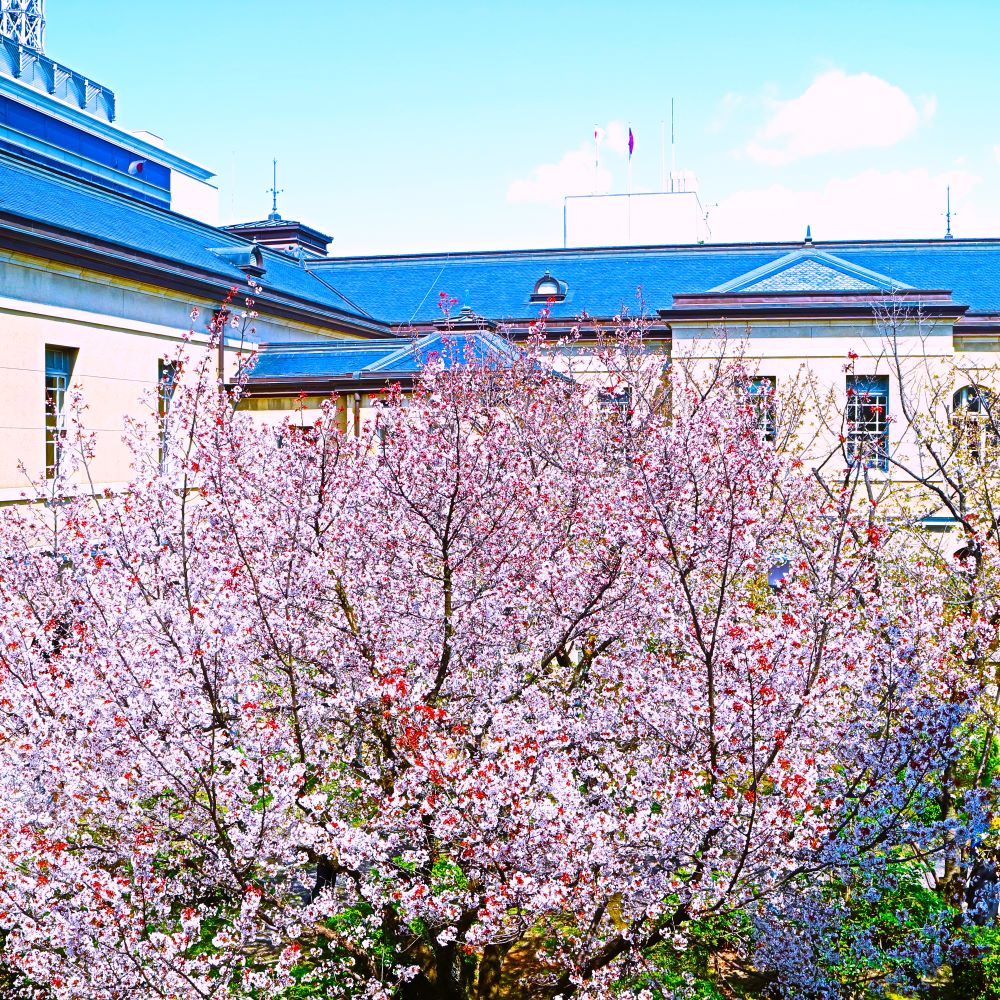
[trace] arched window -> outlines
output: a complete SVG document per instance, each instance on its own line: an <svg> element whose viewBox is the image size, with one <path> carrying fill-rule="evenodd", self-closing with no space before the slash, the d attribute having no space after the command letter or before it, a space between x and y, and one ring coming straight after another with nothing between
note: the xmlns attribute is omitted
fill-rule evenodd
<svg viewBox="0 0 1000 1000"><path fill-rule="evenodd" d="M966 450L970 458L977 463L994 460L1000 453L1000 428L996 422L1000 418L994 394L981 386L967 385L955 391L952 401L952 424L956 449Z"/></svg>

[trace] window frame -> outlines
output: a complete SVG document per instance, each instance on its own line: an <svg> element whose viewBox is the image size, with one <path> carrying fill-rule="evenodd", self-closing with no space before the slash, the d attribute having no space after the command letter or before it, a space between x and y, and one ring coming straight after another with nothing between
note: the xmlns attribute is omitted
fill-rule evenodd
<svg viewBox="0 0 1000 1000"><path fill-rule="evenodd" d="M754 423L766 442L773 443L777 440L777 408L776 404L777 376L759 375L748 379L746 387L754 415Z"/></svg>
<svg viewBox="0 0 1000 1000"><path fill-rule="evenodd" d="M66 435L66 401L79 349L57 345L45 344L45 360L43 381L44 389L45 477L48 481L57 478L60 472L61 458Z"/></svg>
<svg viewBox="0 0 1000 1000"><path fill-rule="evenodd" d="M844 448L849 465L853 467L863 460L865 468L888 472L889 466L889 428L891 408L889 377L885 375L848 375L846 379L845 434Z"/></svg>
<svg viewBox="0 0 1000 1000"><path fill-rule="evenodd" d="M601 411L621 421L627 421L632 411L633 403L632 387L628 386L618 391L609 389L600 390L598 394L598 405Z"/></svg>
<svg viewBox="0 0 1000 1000"><path fill-rule="evenodd" d="M951 421L956 449L961 449L963 442L968 449L969 456L979 465L995 461L1000 454L1000 428L997 424L996 395L985 387L974 384L967 384L956 390L952 397Z"/></svg>
<svg viewBox="0 0 1000 1000"><path fill-rule="evenodd" d="M158 465L161 472L165 471L169 453L171 430L171 412L173 397L177 388L177 378L179 374L179 366L177 361L162 358L158 360L157 413L159 427L158 442Z"/></svg>

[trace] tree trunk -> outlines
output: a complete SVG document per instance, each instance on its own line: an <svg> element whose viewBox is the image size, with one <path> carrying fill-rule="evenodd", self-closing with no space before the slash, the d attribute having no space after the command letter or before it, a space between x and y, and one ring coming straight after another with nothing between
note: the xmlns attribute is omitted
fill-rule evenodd
<svg viewBox="0 0 1000 1000"><path fill-rule="evenodd" d="M500 993L502 967L510 945L491 945L484 948L484 953L479 963L476 1000L497 1000Z"/></svg>

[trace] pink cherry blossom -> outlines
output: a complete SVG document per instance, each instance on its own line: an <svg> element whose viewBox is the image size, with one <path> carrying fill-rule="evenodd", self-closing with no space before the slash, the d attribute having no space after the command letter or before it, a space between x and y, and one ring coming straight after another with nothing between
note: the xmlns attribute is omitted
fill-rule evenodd
<svg viewBox="0 0 1000 1000"><path fill-rule="evenodd" d="M943 612L939 572L894 550L882 512L824 491L801 462L764 441L739 366L721 362L707 381L696 366L651 364L635 329L607 343L603 363L628 406L608 409L588 386L551 373L537 339L514 364L430 364L413 399L391 391L358 437L338 431L334 400L319 416L298 413L279 429L261 427L212 381L213 357L191 351L171 404L169 458L159 461L156 419L129 425L136 470L129 489L100 497L62 481L63 499L2 511L0 589L0 918L6 967L24 994L61 1000L288 996L293 979L320 984L327 997L493 997L502 983L517 996L652 996L642 977L657 949L683 954L704 917L745 916L744 959L770 969L794 993L808 963L781 942L828 911L824 887L852 872L862 881L899 850L936 851L943 828L912 810L956 753L951 736L976 692L961 676L962 629Z"/></svg>

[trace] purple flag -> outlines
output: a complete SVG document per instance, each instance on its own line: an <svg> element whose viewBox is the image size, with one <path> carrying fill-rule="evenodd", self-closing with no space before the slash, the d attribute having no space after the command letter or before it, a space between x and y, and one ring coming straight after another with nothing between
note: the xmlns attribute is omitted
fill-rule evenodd
<svg viewBox="0 0 1000 1000"><path fill-rule="evenodd" d="M629 128L628 137L628 147L629 157L631 158L634 148L634 138L633 133L631 128Z"/></svg>

